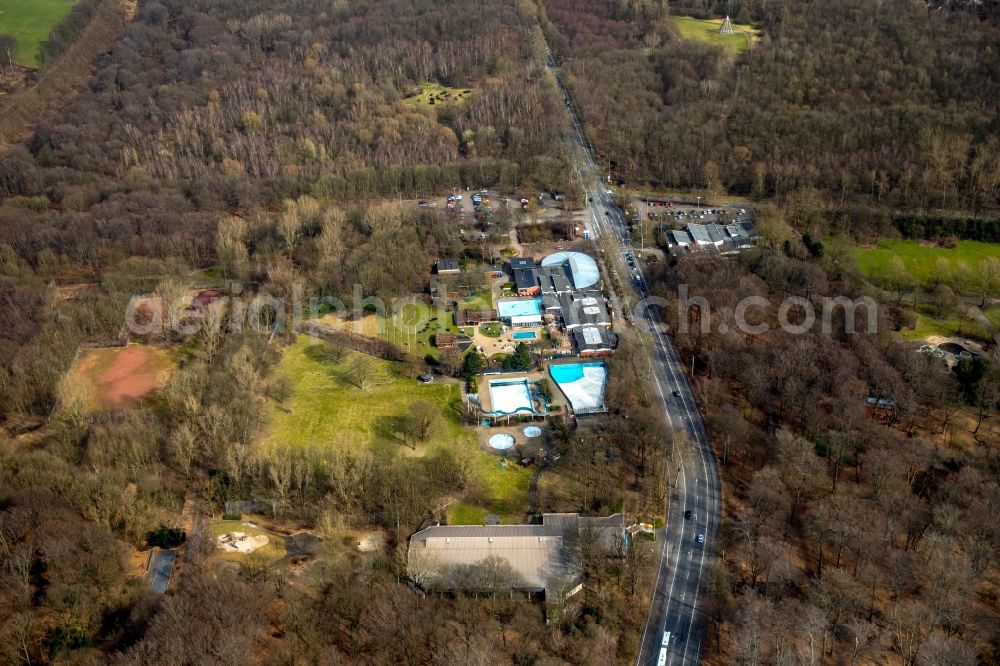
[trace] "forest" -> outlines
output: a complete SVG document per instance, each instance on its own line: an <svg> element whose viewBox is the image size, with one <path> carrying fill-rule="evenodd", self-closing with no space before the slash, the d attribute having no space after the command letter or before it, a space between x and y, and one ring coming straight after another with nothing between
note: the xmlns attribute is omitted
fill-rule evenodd
<svg viewBox="0 0 1000 666"><path fill-rule="evenodd" d="M681 1L669 4L672 12L706 16L723 4L733 19L763 28L762 41L738 58L711 46L680 39L659 3L546 1L542 22L600 158L617 163L617 177L631 184L793 200L805 191L825 210L835 212L851 201L887 210L960 209L976 215L995 216L1000 196L1000 165L996 131L997 59L998 22L965 11L929 11L923 3L909 1L816 3L751 1L720 3Z"/></svg>
<svg viewBox="0 0 1000 666"><path fill-rule="evenodd" d="M825 663L980 664L1000 660L996 574L1000 536L994 519L1000 485L997 419L1000 397L995 338L986 358L960 363L952 373L898 336L907 316L898 291L884 291L861 279L844 247L900 236L948 247L957 239L995 241L1000 200L996 122L996 15L957 3L886 2L882 3L712 2L677 0L668 11L702 17L725 15L761 28L761 40L738 58L703 43L682 41L657 3L545 1L541 20L600 161L627 187L747 196L758 201L759 246L730 259L697 252L650 266L652 291L670 302L663 312L693 383L723 475L726 501L718 564L705 588L708 628L704 648L707 663L774 664ZM845 310L834 309L832 331L790 334L777 325L783 315L802 322L802 304L782 312L778 305L791 297L821 312L824 297L874 298L876 327L867 328L864 307L848 327ZM904 288L914 304L933 301L935 290L957 294L950 302L980 303L975 284L994 284L995 259L980 279L973 275L942 290L948 271ZM738 305L750 297L768 305L750 310L750 324L768 324L766 333L738 333L732 325Z"/></svg>
<svg viewBox="0 0 1000 666"><path fill-rule="evenodd" d="M544 70L524 7L511 2L367 0L363 2L206 0L143 0L111 50L99 57L91 79L51 113L41 114L29 136L0 149L0 413L0 662L245 663L252 654L263 663L438 663L555 662L605 664L634 655L643 616L636 582L648 562L583 554L589 589L548 627L541 607L520 596L425 596L406 582L406 537L424 521L439 515L440 501L472 484L468 463L448 454L418 456L375 445L332 459L319 448L262 445L270 407L282 408L291 388L274 370L295 334L212 328L231 311L211 306L192 334L156 331L131 348L169 349L174 365L153 402L127 411L93 413L89 391L67 373L85 349L121 344L124 316L133 297L161 297L169 303L210 283L250 296L335 298L360 309L355 296L386 298L425 292L432 264L440 255L478 257L479 248L465 248L446 210L417 207L411 199L472 187L515 191L570 190L562 100ZM198 518L189 526L178 587L165 597L150 593L141 575L151 546L187 516L217 516L227 500L275 496L284 523L321 535L323 544L286 577L255 557L219 570L214 535ZM391 360L409 382L427 365L390 343L330 332L332 355L350 348ZM65 44L99 3L87 2L70 15L43 50L50 62L75 48ZM619 437L621 476L650 454L637 435ZM606 511L632 490L605 482L587 508ZM423 85L467 91L458 102L415 103ZM353 536L364 528L386 534L389 543L370 554L358 553ZM639 492L654 492L663 473L646 471ZM461 359L439 371L460 375ZM590 479L600 470L581 461Z"/></svg>
<svg viewBox="0 0 1000 666"><path fill-rule="evenodd" d="M995 585L1000 534L991 515L1000 499L1000 422L1000 360L994 350L988 358L964 362L953 372L942 372L940 360L914 351L914 345L898 339L892 296L860 285L837 256L810 252L778 210L761 222L770 230L762 244L733 260L693 254L654 268L653 290L671 301L664 315L676 331L685 317L689 326L675 337L681 357L694 368L693 385L703 409L726 488L727 504L720 548L722 558L705 590L708 608L707 659L729 663L848 663L965 664L992 663L1000 653ZM805 314L801 304L782 315L777 304L792 296L820 312L824 296L874 297L876 326L869 327L866 307L857 311L852 326L844 309L835 308L830 332L791 333L777 325L784 315L797 324ZM764 333L719 332L721 322L731 327L738 303L752 296L766 306L751 308L747 323L769 327ZM680 284L691 288L687 299L704 298L712 309L687 309L677 296ZM887 400L888 410L871 409L868 400Z"/></svg>
<svg viewBox="0 0 1000 666"><path fill-rule="evenodd" d="M534 16L552 46L597 151L626 183L752 197L763 243L733 260L694 255L649 265L650 287L674 305L681 283L713 304L708 326L676 337L718 456L727 499L719 562L704 592L707 661L749 664L836 663L971 664L1000 662L997 588L1000 361L993 355L949 373L899 339L902 300L940 297L942 278L888 292L860 281L829 237L996 240L1000 161L996 122L998 26L990 15L957 3L905 3L677 0L668 10L702 17L722 11L761 28L761 41L740 57L677 37L664 2L650 0L289 0L139 0L137 12L74 95L36 119L27 137L0 146L0 656L3 663L322 663L601 664L634 662L645 615L651 561L640 548L608 559L581 549L586 588L557 618L520 596L423 594L406 579L406 538L455 492L477 492L469 465L449 453L420 456L378 445L331 457L318 447L262 446L270 410L287 409L290 381L276 372L291 333L213 330L226 311L211 307L191 336L162 331L143 341L175 350L177 363L154 403L127 412L91 414L81 388L64 378L84 348L121 342L123 315L135 295L176 299L210 282L261 297L330 296L355 307L355 293L385 298L426 292L429 269L440 256L491 260L456 235L446 210L416 206L412 199L485 186L509 195L547 191L580 192L564 141L567 122L562 97L544 70ZM536 507L606 513L622 506L661 506L675 481L686 438L665 428L654 398L641 339L624 330L607 389L611 415L594 427L552 428L566 476L537 490ZM215 534L193 517L179 570L184 582L165 596L151 594L140 578L150 544L185 516L221 513L226 501L273 496L286 523L322 535L323 545L282 576L257 557L217 568ZM742 297L821 299L831 294L874 297L880 304L876 329L817 333L718 334ZM427 364L388 341L330 332L318 357L356 350L391 361L410 382ZM43 48L43 69L74 51L70 43L108 3L81 2ZM485 366L478 354L443 353L436 370L458 382ZM355 545L363 528L386 535L385 547L363 554ZM433 101L422 93L426 86L461 92L461 99ZM888 416L866 412L868 398L892 401ZM752 315L773 325L781 313L771 304ZM685 315L672 308L664 316L675 330Z"/></svg>

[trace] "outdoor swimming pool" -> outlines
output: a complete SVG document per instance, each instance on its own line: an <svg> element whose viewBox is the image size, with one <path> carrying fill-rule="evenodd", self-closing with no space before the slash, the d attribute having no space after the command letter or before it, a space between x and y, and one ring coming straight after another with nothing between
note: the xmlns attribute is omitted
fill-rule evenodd
<svg viewBox="0 0 1000 666"><path fill-rule="evenodd" d="M512 338L515 340L533 340L537 337L535 332L531 331L517 331L512 334Z"/></svg>
<svg viewBox="0 0 1000 666"><path fill-rule="evenodd" d="M515 439L512 435L505 433L499 433L490 437L488 441L491 447L498 450L507 450L513 447L515 443Z"/></svg>
<svg viewBox="0 0 1000 666"><path fill-rule="evenodd" d="M534 412L528 380L524 378L512 379L490 380L488 384L492 406L492 414L505 414L530 413Z"/></svg>
<svg viewBox="0 0 1000 666"><path fill-rule="evenodd" d="M498 301L497 308L498 315L502 318L507 318L531 316L536 316L541 314L541 299L521 299L517 300Z"/></svg>
<svg viewBox="0 0 1000 666"><path fill-rule="evenodd" d="M548 368L550 375L570 402L575 413L579 414L599 412L605 410L604 398L607 379L607 368L602 362L589 362L552 365Z"/></svg>

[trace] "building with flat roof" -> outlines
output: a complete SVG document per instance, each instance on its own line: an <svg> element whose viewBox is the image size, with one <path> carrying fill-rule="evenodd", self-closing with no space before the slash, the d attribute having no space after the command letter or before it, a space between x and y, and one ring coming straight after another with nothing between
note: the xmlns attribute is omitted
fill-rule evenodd
<svg viewBox="0 0 1000 666"><path fill-rule="evenodd" d="M542 319L541 299L535 298L522 298L516 299L501 300L497 302L497 312L500 320L508 322L513 327L528 327L541 325Z"/></svg>
<svg viewBox="0 0 1000 666"><path fill-rule="evenodd" d="M582 327L610 328L613 324L606 297L595 287L601 278L596 261L587 254L576 252L559 252L544 258L540 264L527 257L518 257L510 260L510 271L519 295L537 297L529 300L538 304L538 311L520 312L522 306L497 304L500 318L515 327L539 325L546 318L557 323L572 341L582 343L583 337L571 335L574 329ZM586 351L590 355L611 353L617 343L617 335L599 334L600 341L576 346L578 352Z"/></svg>
<svg viewBox="0 0 1000 666"><path fill-rule="evenodd" d="M547 296L543 298L543 305L547 314L560 320L564 329L569 331L582 326L591 326L610 327L612 323L610 313L603 295L598 292L590 291L585 291Z"/></svg>
<svg viewBox="0 0 1000 666"><path fill-rule="evenodd" d="M562 293L590 288L599 282L600 274L595 260L587 254L576 252L560 252L545 257L539 265L529 257L518 257L511 260L510 265L511 276L519 295L524 296L555 293Z"/></svg>
<svg viewBox="0 0 1000 666"><path fill-rule="evenodd" d="M617 335L608 328L597 326L584 326L573 329L570 333L574 347L580 357L599 357L612 355L617 345Z"/></svg>
<svg viewBox="0 0 1000 666"><path fill-rule="evenodd" d="M540 525L437 526L418 531L409 540L407 569L410 578L423 587L436 587L446 589L513 589L543 594L548 601L563 599L579 590L582 571L577 547L582 540L598 543L598 547L610 553L624 533L624 518L620 513L605 517L584 517L572 514L544 514Z"/></svg>
<svg viewBox="0 0 1000 666"><path fill-rule="evenodd" d="M436 273L439 275L452 275L460 273L460 267L459 262L455 259L442 259L437 261L436 266Z"/></svg>
<svg viewBox="0 0 1000 666"><path fill-rule="evenodd" d="M746 221L739 221L728 224L709 223L707 224L689 223L684 230L672 230L667 235L667 241L671 254L681 254L689 251L708 250L717 250L723 254L734 254L753 246L756 235L752 222Z"/></svg>

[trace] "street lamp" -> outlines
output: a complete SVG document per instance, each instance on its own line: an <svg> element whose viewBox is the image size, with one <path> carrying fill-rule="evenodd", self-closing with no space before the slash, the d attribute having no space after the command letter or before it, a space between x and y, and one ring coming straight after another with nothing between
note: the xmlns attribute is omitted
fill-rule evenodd
<svg viewBox="0 0 1000 666"><path fill-rule="evenodd" d="M699 196L695 198L697 198L697 208L700 212L700 201L701 197Z"/></svg>

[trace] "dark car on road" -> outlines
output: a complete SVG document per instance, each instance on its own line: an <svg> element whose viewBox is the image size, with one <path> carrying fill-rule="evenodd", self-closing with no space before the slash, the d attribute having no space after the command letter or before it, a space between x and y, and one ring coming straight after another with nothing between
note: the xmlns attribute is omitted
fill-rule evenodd
<svg viewBox="0 0 1000 666"><path fill-rule="evenodd" d="M691 510L688 510L684 511L684 516L685 520L691 520L693 516L693 515Z"/></svg>

